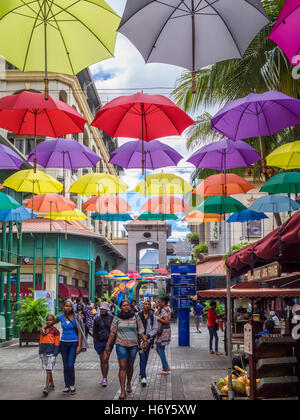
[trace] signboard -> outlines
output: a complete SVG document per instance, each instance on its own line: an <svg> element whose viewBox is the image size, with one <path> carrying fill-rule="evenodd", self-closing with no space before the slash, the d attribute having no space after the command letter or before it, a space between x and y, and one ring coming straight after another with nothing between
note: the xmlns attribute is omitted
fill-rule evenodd
<svg viewBox="0 0 300 420"><path fill-rule="evenodd" d="M253 339L252 328L251 324L246 324L244 327L244 350L246 354L252 355L253 353Z"/></svg>
<svg viewBox="0 0 300 420"><path fill-rule="evenodd" d="M196 274L196 265L186 264L179 264L175 265L172 265L171 268L171 273L178 274Z"/></svg>
<svg viewBox="0 0 300 420"><path fill-rule="evenodd" d="M196 283L196 276L194 275L172 275L173 284L176 285L180 285L184 284L189 285L195 285Z"/></svg>
<svg viewBox="0 0 300 420"><path fill-rule="evenodd" d="M278 262L274 262L274 263L258 268L257 268L253 270L253 274L252 275L250 270L247 275L248 281L261 281L268 280L274 278L280 277L282 272L282 268L280 263Z"/></svg>
<svg viewBox="0 0 300 420"><path fill-rule="evenodd" d="M48 305L49 311L49 313L54 314L54 309L55 311L54 304L54 291L40 291L36 290L34 293L34 298L35 300L40 299L46 299Z"/></svg>
<svg viewBox="0 0 300 420"><path fill-rule="evenodd" d="M194 305L194 303L192 299L188 298L175 298L173 301L173 305L174 307L179 309L192 308Z"/></svg>
<svg viewBox="0 0 300 420"><path fill-rule="evenodd" d="M188 286L184 287L174 287L174 296L194 296L196 293L196 289L195 287L191 287Z"/></svg>

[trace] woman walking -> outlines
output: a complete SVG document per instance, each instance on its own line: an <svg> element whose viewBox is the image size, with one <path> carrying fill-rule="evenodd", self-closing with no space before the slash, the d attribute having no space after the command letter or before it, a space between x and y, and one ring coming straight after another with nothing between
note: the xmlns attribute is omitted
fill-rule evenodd
<svg viewBox="0 0 300 420"><path fill-rule="evenodd" d="M107 358L111 351L111 345L115 340L117 355L119 362L119 377L121 389L121 393L119 397L122 400L126 398L126 392L131 393L132 391L131 382L133 374L133 370L135 359L139 349L139 343L142 339L142 348L146 349L148 345L147 341L147 337L144 333L144 327L139 315L134 312L131 308L130 302L126 300L121 302L120 307L121 311L114 318L111 327L111 332L106 347ZM125 389L126 381L127 377L127 385Z"/></svg>
<svg viewBox="0 0 300 420"><path fill-rule="evenodd" d="M171 338L170 316L170 312L168 306L168 301L169 301L168 297L161 297L158 302L158 309L156 313L158 324L157 340L156 345L156 350L161 360L162 364L162 371L159 373L162 375L168 375L170 370L171 370L168 363L165 352L165 349L168 344L170 344Z"/></svg>

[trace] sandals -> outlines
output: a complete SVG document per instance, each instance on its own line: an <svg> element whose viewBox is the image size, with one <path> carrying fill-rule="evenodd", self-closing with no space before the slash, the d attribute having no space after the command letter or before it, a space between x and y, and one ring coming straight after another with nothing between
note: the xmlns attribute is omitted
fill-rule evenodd
<svg viewBox="0 0 300 420"><path fill-rule="evenodd" d="M160 375L169 375L169 371L165 372L167 371L162 371L161 370Z"/></svg>
<svg viewBox="0 0 300 420"><path fill-rule="evenodd" d="M44 397L47 397L49 393L49 392L48 388L44 388L43 393Z"/></svg>
<svg viewBox="0 0 300 420"><path fill-rule="evenodd" d="M125 392L123 397L122 394L120 394L119 399L120 400L125 400L126 398L126 394Z"/></svg>
<svg viewBox="0 0 300 420"><path fill-rule="evenodd" d="M126 393L127 392L128 393L132 393L132 389L131 385L127 385Z"/></svg>

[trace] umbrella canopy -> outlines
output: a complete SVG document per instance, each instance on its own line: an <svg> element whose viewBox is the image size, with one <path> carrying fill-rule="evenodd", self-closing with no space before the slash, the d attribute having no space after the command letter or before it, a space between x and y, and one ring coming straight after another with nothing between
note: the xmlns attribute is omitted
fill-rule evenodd
<svg viewBox="0 0 300 420"><path fill-rule="evenodd" d="M12 210L21 207L21 203L20 205L14 198L10 196L0 192L0 210Z"/></svg>
<svg viewBox="0 0 300 420"><path fill-rule="evenodd" d="M63 185L54 178L46 173L41 171L27 170L23 170L13 174L3 182L4 186L20 192L27 192L35 194L60 193L63 189Z"/></svg>
<svg viewBox="0 0 300 420"><path fill-rule="evenodd" d="M97 212L101 214L106 213L123 213L131 211L131 206L127 202L127 201L118 196L112 195L108 196L97 196L93 197L85 203L83 205L83 210Z"/></svg>
<svg viewBox="0 0 300 420"><path fill-rule="evenodd" d="M144 168L151 170L172 166L176 166L183 157L175 150L169 146L157 140L154 140L148 143L144 143L142 140L126 142L125 144L111 153L111 158L109 162L124 168L129 169L143 168L143 160L144 162Z"/></svg>
<svg viewBox="0 0 300 420"><path fill-rule="evenodd" d="M150 269L144 269L140 271L140 274L143 274L141 275L146 274L154 274L154 272Z"/></svg>
<svg viewBox="0 0 300 420"><path fill-rule="evenodd" d="M47 214L45 217L47 219L57 220L64 221L82 221L87 219L87 216L79 210L77 209L73 209L75 210L64 211L56 213Z"/></svg>
<svg viewBox="0 0 300 420"><path fill-rule="evenodd" d="M168 270L162 269L157 269L153 271L155 272L153 273L158 274L165 274L165 275L169 274Z"/></svg>
<svg viewBox="0 0 300 420"><path fill-rule="evenodd" d="M92 124L94 126L104 131L112 137L127 137L142 140L148 142L155 139L168 136L180 136L186 128L195 123L187 114L174 104L171 100L164 96L158 95L151 95L140 93L130 96L124 96L114 99L99 110Z"/></svg>
<svg viewBox="0 0 300 420"><path fill-rule="evenodd" d="M127 191L129 187L122 181L118 177L103 173L94 173L92 174L88 174L81 177L76 181L72 185L69 191L71 193L76 193L82 195L102 195L116 194L123 193Z"/></svg>
<svg viewBox="0 0 300 420"><path fill-rule="evenodd" d="M99 220L107 222L115 222L113 221L120 222L127 222L133 220L133 219L129 214L125 213L107 213L101 214L97 213L93 213L92 216L93 220Z"/></svg>
<svg viewBox="0 0 300 420"><path fill-rule="evenodd" d="M246 143L241 141L235 141L227 139L221 141L212 143L202 148L193 154L188 160L188 162L192 163L198 168L202 168L213 169L223 171L230 169L244 167L248 167L254 163L260 161L262 158L260 154L252 147Z"/></svg>
<svg viewBox="0 0 300 420"><path fill-rule="evenodd" d="M65 0L54 0L42 2L38 0L15 0L11 2L1 2L0 9L0 53L5 59L24 72L46 71L63 74L75 75L90 65L109 58L113 56L116 37L120 19L118 15L102 0L79 0L75 1Z"/></svg>
<svg viewBox="0 0 300 420"><path fill-rule="evenodd" d="M127 276L130 277L139 277L139 272L134 270L128 270L126 273Z"/></svg>
<svg viewBox="0 0 300 420"><path fill-rule="evenodd" d="M299 209L299 205L295 201L290 199L286 196L278 195L271 195L265 196L260 198L253 203L248 209L258 212L275 213L287 212L292 211Z"/></svg>
<svg viewBox="0 0 300 420"><path fill-rule="evenodd" d="M144 180L139 183L133 191L142 194L146 194L158 196L164 196L180 194L185 194L192 191L193 187L189 184L182 178L172 174L154 174L149 176Z"/></svg>
<svg viewBox="0 0 300 420"><path fill-rule="evenodd" d="M281 168L286 170L299 169L300 167L300 141L296 141L294 142L285 144L281 146L274 150L271 154L267 156L266 161L266 165Z"/></svg>
<svg viewBox="0 0 300 420"><path fill-rule="evenodd" d="M146 221L163 221L174 220L178 220L178 218L175 214L157 213L151 213L146 211L137 218L137 220Z"/></svg>
<svg viewBox="0 0 300 420"><path fill-rule="evenodd" d="M214 63L232 58L241 58L255 36L268 22L268 18L259 0L236 0L234 5L226 0L215 2L205 2L190 0L155 1L151 0L145 0L141 2L134 0L128 0L119 30L123 34L138 48L146 62L158 62L180 66L193 71Z"/></svg>
<svg viewBox="0 0 300 420"><path fill-rule="evenodd" d="M276 23L274 26L269 38L277 44L284 52L288 58L291 65L295 65L299 63L299 57L300 35L299 27L300 11L300 5L299 0L286 0L282 10Z"/></svg>
<svg viewBox="0 0 300 420"><path fill-rule="evenodd" d="M34 199L27 201L26 208L32 209L40 213L47 213L51 212L58 213L64 211L73 210L76 208L76 204L72 200L55 193L50 194L38 195L33 198Z"/></svg>
<svg viewBox="0 0 300 420"><path fill-rule="evenodd" d="M183 200L177 197L173 196L168 196L166 197L153 197L146 202L142 207L141 210L147 211L153 213L169 213L167 214L184 213L190 211L190 206Z"/></svg>
<svg viewBox="0 0 300 420"><path fill-rule="evenodd" d="M0 145L0 169L3 170L16 170L20 169L20 168L24 162L12 149L5 145L1 144Z"/></svg>
<svg viewBox="0 0 300 420"><path fill-rule="evenodd" d="M100 270L96 272L95 275L98 276L107 276L110 274L105 270Z"/></svg>
<svg viewBox="0 0 300 420"><path fill-rule="evenodd" d="M205 223L216 222L225 221L224 216L214 213L202 213L202 212L198 210L194 210L182 219L184 221L188 223Z"/></svg>
<svg viewBox="0 0 300 420"><path fill-rule="evenodd" d="M252 221L257 221L265 219L268 219L268 215L267 217L264 213L260 213L250 210L251 209L247 209L238 213L234 213L227 221L227 223L231 223L238 222L242 223Z"/></svg>
<svg viewBox="0 0 300 420"><path fill-rule="evenodd" d="M285 173L281 173L270 178L263 186L260 191L263 192L268 192L272 194L276 194L285 193L292 194L290 193L298 194L300 191L300 172L287 172Z"/></svg>
<svg viewBox="0 0 300 420"><path fill-rule="evenodd" d="M280 92L274 91L270 91L260 94L256 94L252 93L244 98L238 99L225 106L222 110L220 110L212 120L212 129L234 140L239 140L263 136L270 136L286 128L300 124L300 100L286 95Z"/></svg>
<svg viewBox="0 0 300 420"><path fill-rule="evenodd" d="M123 271L118 270L113 270L108 274L113 277L116 276L121 276L119 275L124 276L126 275L122 272Z"/></svg>
<svg viewBox="0 0 300 420"><path fill-rule="evenodd" d="M197 209L198 210L204 213L214 213L222 215L223 214L239 212L246 209L246 208L242 203L235 199L231 197L225 197L218 196L214 197L211 197L204 201Z"/></svg>
<svg viewBox="0 0 300 420"><path fill-rule="evenodd" d="M228 196L236 194L244 194L251 190L255 188L255 187L243 178L237 175L233 174L220 174L216 175L213 175L207 178L199 184L192 194L196 194L204 196Z"/></svg>
<svg viewBox="0 0 300 420"><path fill-rule="evenodd" d="M45 168L60 168L72 170L76 170L80 168L93 167L102 159L98 155L86 146L80 144L77 140L61 139L57 139L41 142L36 148L36 149L29 154L28 161L33 162L36 154L36 160L38 164Z"/></svg>
<svg viewBox="0 0 300 420"><path fill-rule="evenodd" d="M9 210L0 210L0 220L6 222L10 222L10 221L22 223L25 220L32 219L37 217L36 213L33 213L27 210L24 206L18 207L20 208Z"/></svg>

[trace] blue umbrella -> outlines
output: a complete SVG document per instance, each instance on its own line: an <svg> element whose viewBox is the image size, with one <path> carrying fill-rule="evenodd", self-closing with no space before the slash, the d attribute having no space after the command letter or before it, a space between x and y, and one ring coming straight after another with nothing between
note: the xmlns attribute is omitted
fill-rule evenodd
<svg viewBox="0 0 300 420"><path fill-rule="evenodd" d="M112 213L98 214L100 213L94 213L93 212L92 217L95 220L99 220L108 222L112 222L116 221L117 222L125 222L133 220L133 219L129 214L125 213L116 214Z"/></svg>
<svg viewBox="0 0 300 420"><path fill-rule="evenodd" d="M0 220L6 222L18 222L20 223L24 221L29 219L36 218L38 214L32 213L31 209L30 211L23 206L19 207L20 208L9 210L0 210Z"/></svg>
<svg viewBox="0 0 300 420"><path fill-rule="evenodd" d="M267 217L264 213L259 213L252 210L247 209L240 212L234 213L227 221L227 223L231 223L238 222L242 223L252 221L257 221L265 219L268 219L268 215Z"/></svg>
<svg viewBox="0 0 300 420"><path fill-rule="evenodd" d="M96 272L95 275L98 276L106 276L110 274L106 271L104 270L100 270Z"/></svg>
<svg viewBox="0 0 300 420"><path fill-rule="evenodd" d="M299 209L300 207L297 202L291 199L286 196L278 195L271 195L265 196L260 198L253 203L248 209L258 212L274 213L289 212L294 211Z"/></svg>

